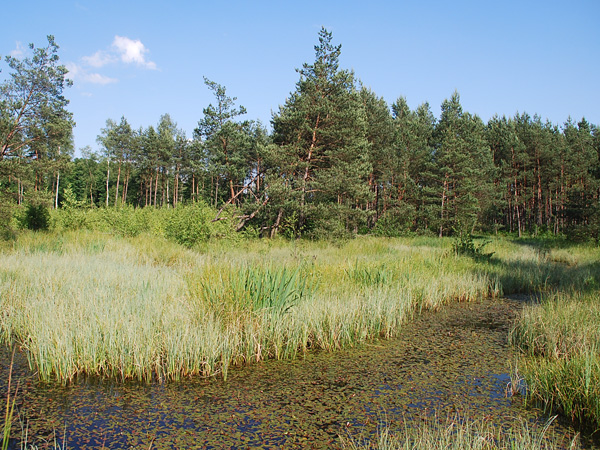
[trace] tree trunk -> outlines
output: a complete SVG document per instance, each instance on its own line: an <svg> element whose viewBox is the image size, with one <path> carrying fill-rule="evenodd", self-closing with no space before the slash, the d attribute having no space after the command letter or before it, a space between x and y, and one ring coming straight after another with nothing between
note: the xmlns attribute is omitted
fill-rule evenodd
<svg viewBox="0 0 600 450"><path fill-rule="evenodd" d="M118 200L120 183L121 167L121 161L119 161L118 167L118 171L116 187L115 198L115 206L117 206Z"/></svg>
<svg viewBox="0 0 600 450"><path fill-rule="evenodd" d="M126 204L128 191L128 186L130 175L129 171L127 171L125 177L123 193L122 198L122 203L125 204Z"/></svg>
<svg viewBox="0 0 600 450"><path fill-rule="evenodd" d="M446 178L443 183L442 197L441 206L441 211L440 220L441 218L439 233L439 238L443 237L443 230L444 212L446 196L447 186L448 188L448 182Z"/></svg>
<svg viewBox="0 0 600 450"><path fill-rule="evenodd" d="M55 201L55 209L58 209L58 200L59 186L60 176L60 172L58 169L57 174L56 188Z"/></svg>
<svg viewBox="0 0 600 450"><path fill-rule="evenodd" d="M170 197L169 196L169 172L170 171L166 170L166 206L170 205L169 204Z"/></svg>
<svg viewBox="0 0 600 450"><path fill-rule="evenodd" d="M305 170L302 181L301 200L300 204L301 210L300 208L299 228L302 228L306 219L305 214L305 198L307 187L307 181L309 177L310 173L310 166L314 149L315 149L317 140L316 135L319 126L320 118L320 114L318 114L316 120L312 135L311 143L307 157Z"/></svg>
<svg viewBox="0 0 600 450"><path fill-rule="evenodd" d="M107 170L106 189L106 206L108 209L109 203L109 178L110 170L109 161L107 158Z"/></svg>
<svg viewBox="0 0 600 450"><path fill-rule="evenodd" d="M218 199L218 191L219 187L218 176L215 185L215 207L214 205L215 209L217 207Z"/></svg>
<svg viewBox="0 0 600 450"><path fill-rule="evenodd" d="M195 174L193 174L192 177L192 201L194 202L196 201L195 180Z"/></svg>
<svg viewBox="0 0 600 450"><path fill-rule="evenodd" d="M156 177L154 191L154 207L158 206L157 205L157 196L158 186L159 170L157 166L156 171Z"/></svg>
<svg viewBox="0 0 600 450"><path fill-rule="evenodd" d="M283 208L280 208L274 225L273 226L271 230L270 237L273 238L277 235L279 229L280 223L283 213Z"/></svg>

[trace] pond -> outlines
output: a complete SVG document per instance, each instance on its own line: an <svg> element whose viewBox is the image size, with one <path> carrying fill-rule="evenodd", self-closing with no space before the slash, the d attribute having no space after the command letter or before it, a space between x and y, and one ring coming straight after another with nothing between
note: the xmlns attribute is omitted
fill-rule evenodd
<svg viewBox="0 0 600 450"><path fill-rule="evenodd" d="M14 375L21 385L17 402L22 420L27 423L29 436L39 443L66 440L68 448L147 448L160 449L189 448L315 448L341 448L340 435L357 439L374 438L383 425L394 431L417 425L425 419L445 421L448 416L490 421L499 426L509 426L521 419L535 426L548 420L539 410L524 407L521 397L506 396L511 364L516 357L507 344L507 335L511 320L522 305L519 299L497 299L471 303L453 304L437 312L428 312L407 323L397 337L333 353L317 352L295 361L269 361L230 370L228 380L195 378L166 384L119 383L112 381L80 380L66 387L38 383L27 369L23 355L18 355ZM10 355L2 355L2 389L5 394ZM573 430L555 421L550 431L569 437L575 434Z"/></svg>

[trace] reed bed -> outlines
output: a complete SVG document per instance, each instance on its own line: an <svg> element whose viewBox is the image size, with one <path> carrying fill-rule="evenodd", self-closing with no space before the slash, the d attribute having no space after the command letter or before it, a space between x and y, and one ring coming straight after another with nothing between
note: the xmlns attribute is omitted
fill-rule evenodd
<svg viewBox="0 0 600 450"><path fill-rule="evenodd" d="M523 355L518 361L518 376L523 378L527 386L526 393L530 401L543 404L547 410L561 413L582 425L596 429L600 428L600 262L600 248L588 245L537 249L539 262L539 273L545 276L544 284L536 291L537 302L525 307L510 333L509 340Z"/></svg>
<svg viewBox="0 0 600 450"><path fill-rule="evenodd" d="M525 379L527 386L526 394L532 401L541 402L548 410L557 411L569 417L575 422L595 428L600 428L600 292L596 289L592 289L587 292L572 291L549 294L543 297L539 306L527 306L510 334L510 341L521 350L524 356L519 361L519 373Z"/></svg>
<svg viewBox="0 0 600 450"><path fill-rule="evenodd" d="M230 367L271 358L292 358L312 349L334 350L397 334L405 321L422 310L435 309L453 301L466 301L513 292L529 292L540 296L556 290L577 289L597 283L594 251L584 249L545 251L505 239L493 239L486 248L495 257L484 261L454 254L451 240L423 237L390 239L366 237L337 243L275 240L211 240L190 249L153 234L138 234L128 237L84 230L55 233L25 233L0 251L0 336L5 343L16 343L26 350L32 367L42 380L56 380L65 383L82 374L136 380L170 380L198 374L227 376ZM548 333L541 329L531 333L536 343L538 334Z"/></svg>
<svg viewBox="0 0 600 450"><path fill-rule="evenodd" d="M271 358L292 358L312 349L333 350L396 334L404 322L421 309L433 309L451 301L467 301L499 292L497 285L489 275L473 270L475 264L448 251L450 243L435 239L391 240L368 238L339 243L271 241L211 242L192 250L155 236L117 237L96 232L75 231L51 234L24 233L0 258L0 331L4 343L15 342L27 351L31 366L42 380L58 380L65 383L82 374L149 381L174 379L197 374L226 376L230 366Z"/></svg>
<svg viewBox="0 0 600 450"><path fill-rule="evenodd" d="M551 421L542 427L533 427L522 421L507 429L496 426L486 421L468 421L448 418L441 424L433 420L426 422L415 428L407 428L398 432L392 432L388 426L383 427L375 441L354 439L342 437L344 448L354 450L376 449L381 450L530 450L581 449L577 437L570 441L549 435L548 431Z"/></svg>

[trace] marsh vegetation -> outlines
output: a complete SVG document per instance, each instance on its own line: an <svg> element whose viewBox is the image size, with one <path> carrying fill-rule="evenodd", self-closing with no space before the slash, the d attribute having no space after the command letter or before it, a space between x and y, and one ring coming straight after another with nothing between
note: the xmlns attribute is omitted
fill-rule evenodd
<svg viewBox="0 0 600 450"><path fill-rule="evenodd" d="M559 240L487 238L468 245L477 252L462 251L461 241L428 237L386 238L364 237L336 242L276 239L258 240L236 235L209 240L190 248L177 243L161 225L175 219L156 220L147 211L147 220L139 221L150 231L137 233L102 232L97 230L59 230L49 233L22 232L15 240L4 242L0 262L1 335L5 346L18 345L39 380L55 384L69 384L90 376L124 382L160 383L200 377L228 378L232 369L271 359L289 360L319 351L329 352L394 337L425 311L437 311L445 305L523 293L530 299L510 331L510 341L521 356L506 363L506 370L525 380L526 398L593 430L599 426L600 365L599 360L599 248L587 245L573 245ZM156 215L169 214L157 209Z"/></svg>

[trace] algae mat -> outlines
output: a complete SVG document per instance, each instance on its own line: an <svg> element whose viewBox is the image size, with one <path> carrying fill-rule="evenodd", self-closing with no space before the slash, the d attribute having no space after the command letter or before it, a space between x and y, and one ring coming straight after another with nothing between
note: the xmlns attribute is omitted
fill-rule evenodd
<svg viewBox="0 0 600 450"><path fill-rule="evenodd" d="M21 367L16 370L22 389L18 401L21 419L28 424L30 436L40 445L57 437L59 441L66 440L68 448L146 448L161 449L190 448L208 449L283 448L341 448L340 436L362 439L373 438L384 424L394 431L417 425L424 420L445 420L448 416L490 421L499 426L509 426L520 420L542 425L546 419L538 410L526 409L520 399L506 397L510 366L514 356L507 344L507 335L510 324L521 304L518 300L501 299L451 305L438 312L426 313L406 324L398 337L334 353L314 353L295 361L271 361L230 370L228 381L216 379L188 379L177 383L146 385L131 383L80 381L66 388L39 384ZM552 430L568 437L572 432L556 423ZM7 365L4 356L2 385L6 385Z"/></svg>

